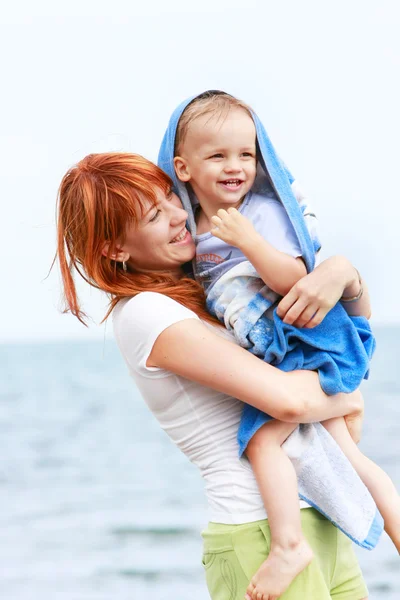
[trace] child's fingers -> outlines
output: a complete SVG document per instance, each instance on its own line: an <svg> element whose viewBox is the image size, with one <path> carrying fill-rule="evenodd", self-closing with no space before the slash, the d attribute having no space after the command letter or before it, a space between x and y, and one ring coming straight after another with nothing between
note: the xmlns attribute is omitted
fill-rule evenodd
<svg viewBox="0 0 400 600"><path fill-rule="evenodd" d="M217 212L218 217L221 219L222 219L226 218L228 214L226 210L224 209L219 209Z"/></svg>
<svg viewBox="0 0 400 600"><path fill-rule="evenodd" d="M224 239L219 228L212 228L210 231L211 234L216 237L223 240L224 242Z"/></svg>
<svg viewBox="0 0 400 600"><path fill-rule="evenodd" d="M211 222L217 227L221 225L222 221L220 217L215 215L211 217Z"/></svg>

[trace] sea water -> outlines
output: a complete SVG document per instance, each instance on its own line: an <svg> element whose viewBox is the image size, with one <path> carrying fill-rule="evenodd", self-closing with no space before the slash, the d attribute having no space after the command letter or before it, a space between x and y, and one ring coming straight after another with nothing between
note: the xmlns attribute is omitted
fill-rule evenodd
<svg viewBox="0 0 400 600"><path fill-rule="evenodd" d="M141 600L148 598L206 600L208 596L201 564L201 544L200 531L207 521L203 484L195 468L171 443L147 409L130 377L113 341L0 346L0 596L2 600ZM362 450L387 470L400 489L400 329L386 327L377 330L378 349L372 365L370 380L363 385L366 409ZM356 549L370 592L370 600L394 600L400 598L400 559L386 534L373 552Z"/></svg>

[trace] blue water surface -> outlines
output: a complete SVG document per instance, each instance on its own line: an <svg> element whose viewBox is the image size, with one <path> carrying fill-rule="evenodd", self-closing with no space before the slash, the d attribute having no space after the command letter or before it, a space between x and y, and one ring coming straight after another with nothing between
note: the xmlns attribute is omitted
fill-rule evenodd
<svg viewBox="0 0 400 600"><path fill-rule="evenodd" d="M0 597L5 600L113 600L189 598L193 600L203 600L208 597L201 565L201 541L199 532L206 523L206 510L202 482L196 470L172 444L143 404L113 341L0 346L1 377L0 382ZM386 327L377 330L378 349L372 365L370 381L365 384L366 414L362 449L385 469L400 488L400 359L400 329ZM374 552L357 551L370 591L370 600L394 600L400 598L400 560L386 535Z"/></svg>

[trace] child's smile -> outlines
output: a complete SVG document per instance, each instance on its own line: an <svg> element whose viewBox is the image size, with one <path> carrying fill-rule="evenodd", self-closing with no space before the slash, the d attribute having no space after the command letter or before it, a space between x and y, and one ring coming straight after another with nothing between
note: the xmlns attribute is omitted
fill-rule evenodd
<svg viewBox="0 0 400 600"><path fill-rule="evenodd" d="M239 190L245 182L241 179L226 179L228 180L223 180L219 182L223 187L230 191L235 192Z"/></svg>
<svg viewBox="0 0 400 600"><path fill-rule="evenodd" d="M185 139L179 151L180 155L175 158L175 165L178 177L183 181L190 183L204 214L208 221L220 208L238 207L254 182L256 174L256 135L254 123L250 115L244 110L240 108L234 108L226 115L212 115L206 114L194 120L190 125Z"/></svg>

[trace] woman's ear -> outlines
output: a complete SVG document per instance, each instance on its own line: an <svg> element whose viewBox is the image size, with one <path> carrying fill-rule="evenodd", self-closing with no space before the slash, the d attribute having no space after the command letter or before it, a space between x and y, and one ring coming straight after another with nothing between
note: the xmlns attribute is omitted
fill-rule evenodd
<svg viewBox="0 0 400 600"><path fill-rule="evenodd" d="M115 261L120 262L124 262L128 261L130 257L129 253L125 252L119 248L115 248L117 249L109 254L110 247L110 243L109 242L105 242L102 249L102 252L101 252L103 256L108 257Z"/></svg>
<svg viewBox="0 0 400 600"><path fill-rule="evenodd" d="M187 163L185 159L179 156L174 157L174 165L176 174L179 180L183 182L188 182L191 178L190 171Z"/></svg>

